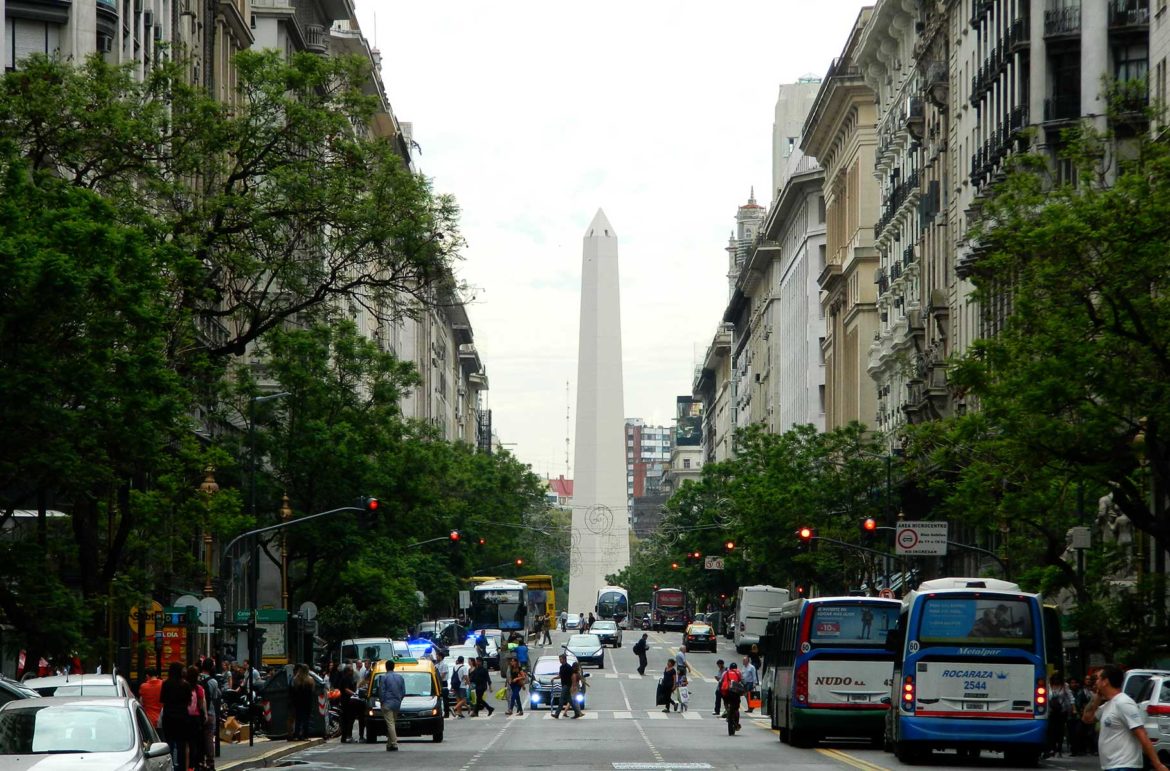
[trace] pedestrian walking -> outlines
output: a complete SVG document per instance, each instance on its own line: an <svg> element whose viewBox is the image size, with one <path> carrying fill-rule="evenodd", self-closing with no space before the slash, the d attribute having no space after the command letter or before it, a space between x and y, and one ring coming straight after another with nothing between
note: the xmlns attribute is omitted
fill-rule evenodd
<svg viewBox="0 0 1170 771"><path fill-rule="evenodd" d="M717 670L715 674L715 681L716 683L714 709L712 714L719 717L722 713L722 697L720 685L722 682L723 675L726 669L724 660L720 659L716 661Z"/></svg>
<svg viewBox="0 0 1170 771"><path fill-rule="evenodd" d="M1054 673L1049 682L1049 710L1047 722L1047 731L1048 747L1046 753L1047 757L1057 756L1062 758L1068 715L1073 711L1073 704L1071 695L1060 673Z"/></svg>
<svg viewBox="0 0 1170 771"><path fill-rule="evenodd" d="M542 635L540 643L542 645L551 645L552 643L550 632L550 627L553 620L546 614L543 618L542 631Z"/></svg>
<svg viewBox="0 0 1170 771"><path fill-rule="evenodd" d="M573 718L579 718L581 714L579 707L572 697L574 685L574 673L573 666L568 664L566 654L562 653L559 657L560 664L558 675L560 682L560 696L557 707L553 713L553 719L559 719L561 712L570 704L574 712Z"/></svg>
<svg viewBox="0 0 1170 771"><path fill-rule="evenodd" d="M683 643L679 648L674 657L676 672L685 672L687 668L687 646Z"/></svg>
<svg viewBox="0 0 1170 771"><path fill-rule="evenodd" d="M447 659L447 655L441 650L436 650L434 656L436 672L440 683L441 696L444 713L444 718L449 718L451 712L449 702L449 695L453 692L450 690L451 667L450 663Z"/></svg>
<svg viewBox="0 0 1170 771"><path fill-rule="evenodd" d="M1088 728L1082 721L1082 715L1091 695L1086 687L1076 678L1069 678L1068 684L1073 703L1073 707L1068 717L1067 730L1071 756L1079 756L1086 753L1086 746L1085 735Z"/></svg>
<svg viewBox="0 0 1170 771"><path fill-rule="evenodd" d="M726 708L725 716L728 722L729 734L733 735L736 730L740 730L740 697L744 691L740 673L734 661L729 664L728 668L724 673L718 687L722 694Z"/></svg>
<svg viewBox="0 0 1170 771"><path fill-rule="evenodd" d="M477 717L480 709L487 709L489 718L494 713L494 709L485 697L491 686L491 680L486 660L481 658L472 660L473 667L468 675L475 690L475 701L472 711L472 717Z"/></svg>
<svg viewBox="0 0 1170 771"><path fill-rule="evenodd" d="M359 709L356 688L357 688L355 674L351 664L347 664L340 669L338 679L342 717L341 743L346 743L352 741L353 728Z"/></svg>
<svg viewBox="0 0 1170 771"><path fill-rule="evenodd" d="M514 657L517 668L527 671L529 664L529 649L523 639L521 639L514 650Z"/></svg>
<svg viewBox="0 0 1170 771"><path fill-rule="evenodd" d="M509 683L509 697L508 708L505 714L511 716L514 712L518 715L523 715L523 710L521 697L521 693L527 682L527 675L525 669L520 667L516 667Z"/></svg>
<svg viewBox="0 0 1170 771"><path fill-rule="evenodd" d="M589 632L594 624L596 620L594 615L591 611L588 615L586 622L585 632Z"/></svg>
<svg viewBox="0 0 1170 771"><path fill-rule="evenodd" d="M200 674L198 668L192 665L186 668L183 676L191 688L191 695L187 708L186 737L188 745L188 768L201 769L204 763L206 742L204 737L208 716L206 702L206 692L199 683Z"/></svg>
<svg viewBox="0 0 1170 771"><path fill-rule="evenodd" d="M379 698L381 706L382 715L387 727L387 751L399 751L396 727L396 721L402 701L406 694L405 681L402 675L394 671L395 666L394 659L386 661L386 671L377 682Z"/></svg>
<svg viewBox="0 0 1170 771"><path fill-rule="evenodd" d="M674 691L676 687L676 665L674 659L668 659L664 670L658 682L656 693L656 706L663 706L663 712L668 713L671 711L671 706L677 708L673 698Z"/></svg>
<svg viewBox="0 0 1170 771"><path fill-rule="evenodd" d="M316 701L316 683L310 675L307 665L296 663L292 680L289 687L289 699L294 715L294 729L291 735L291 740L308 740L308 736L311 713Z"/></svg>
<svg viewBox="0 0 1170 771"><path fill-rule="evenodd" d="M464 711L468 709L467 699L469 680L469 672L463 656L458 656L451 676L451 686L455 699L453 710L457 719L465 718Z"/></svg>
<svg viewBox="0 0 1170 771"><path fill-rule="evenodd" d="M743 669L741 670L740 677L743 685L744 695L747 701L747 705L746 713L751 714L753 710L752 703L753 695L759 684L758 673L756 668L749 656L743 656Z"/></svg>
<svg viewBox="0 0 1170 771"><path fill-rule="evenodd" d="M633 651L638 658L639 664L637 670L639 675L644 676L647 665L648 633L643 633L641 637L633 647Z"/></svg>
<svg viewBox="0 0 1170 771"><path fill-rule="evenodd" d="M684 712L688 711L689 699L689 679L685 670L676 674L676 678L678 698L678 711Z"/></svg>
<svg viewBox="0 0 1170 771"><path fill-rule="evenodd" d="M203 726L202 740L203 744L203 770L208 771L213 771L215 766L215 743L222 698L222 690L219 682L215 675L216 666L214 660L206 657L201 663L201 672L199 676L199 684L205 692L206 716Z"/></svg>
<svg viewBox="0 0 1170 771"><path fill-rule="evenodd" d="M572 702L575 708L579 708L581 712L585 711L586 704L585 693L587 687L585 677L583 673L579 662L575 661L572 665L573 674L572 685Z"/></svg>
<svg viewBox="0 0 1170 771"><path fill-rule="evenodd" d="M185 771L189 768L187 742L188 705L191 699L192 691L191 687L184 678L184 668L180 662L172 662L169 667L168 676L161 688L161 700L162 708L160 720L165 741L170 745L173 771Z"/></svg>
<svg viewBox="0 0 1170 771"><path fill-rule="evenodd" d="M1122 670L1117 665L1107 664L1098 671L1095 695L1087 705L1082 719L1085 724L1091 726L1095 721L1099 722L1098 751L1101 769L1108 771L1140 771L1143 767L1143 752L1148 760L1148 767L1156 771L1167 771L1144 728L1144 719L1135 702L1121 690L1124 678Z"/></svg>
<svg viewBox="0 0 1170 771"><path fill-rule="evenodd" d="M560 622L560 632L567 632L567 611L562 611L559 618Z"/></svg>
<svg viewBox="0 0 1170 771"><path fill-rule="evenodd" d="M149 667L146 671L146 679L139 687L138 698L151 725L157 727L160 723L160 716L162 711L161 694L163 682L158 676L158 669Z"/></svg>
<svg viewBox="0 0 1170 771"><path fill-rule="evenodd" d="M584 614L580 612L578 619L577 629L578 633L583 633L587 631L586 620Z"/></svg>

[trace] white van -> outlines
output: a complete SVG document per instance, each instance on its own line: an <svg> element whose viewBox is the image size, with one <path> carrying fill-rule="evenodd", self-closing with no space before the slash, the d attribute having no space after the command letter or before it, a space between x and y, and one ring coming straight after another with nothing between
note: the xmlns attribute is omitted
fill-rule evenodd
<svg viewBox="0 0 1170 771"><path fill-rule="evenodd" d="M358 659L375 661L397 657L409 657L410 653L404 642L397 642L387 637L372 637L342 640L338 653L338 664Z"/></svg>
<svg viewBox="0 0 1170 771"><path fill-rule="evenodd" d="M769 611L773 608L778 608L790 600L790 592L786 589L765 585L741 587L737 590L735 612L735 624L733 637L736 650L741 653L748 653L752 645L758 644L766 629Z"/></svg>

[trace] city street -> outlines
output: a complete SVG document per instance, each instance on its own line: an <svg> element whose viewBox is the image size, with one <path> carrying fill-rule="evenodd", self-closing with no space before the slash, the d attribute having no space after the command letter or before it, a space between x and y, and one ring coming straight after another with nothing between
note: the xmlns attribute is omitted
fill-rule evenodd
<svg viewBox="0 0 1170 771"><path fill-rule="evenodd" d="M637 657L630 650L642 632L627 629L622 649L606 649L606 669L591 669L588 709L581 719L553 720L548 710L526 711L523 717L505 717L503 702L492 702L498 709L492 717L448 721L443 743L434 745L429 737L401 739L399 753L389 756L383 744L340 744L334 741L289 757L280 764L305 769L369 769L393 767L454 770L526 768L583 769L740 769L856 768L865 771L906 768L893 755L869 748L865 743L844 740L809 749L795 749L779 741L766 716L742 716L743 730L732 738L727 735L726 722L712 715L715 659L736 660L731 641L719 638L718 653L687 653L692 674L690 711L666 714L654 706L655 684L667 658L675 653L681 637L679 632L651 633L648 671L644 678L636 674ZM957 757L940 754L930 763L913 768L1003 768L1000 757L987 754L977 764L961 763ZM1046 760L1041 767L1088 771L1098 768L1096 756ZM534 657L556 651L568 635L553 633L554 646L532 647Z"/></svg>

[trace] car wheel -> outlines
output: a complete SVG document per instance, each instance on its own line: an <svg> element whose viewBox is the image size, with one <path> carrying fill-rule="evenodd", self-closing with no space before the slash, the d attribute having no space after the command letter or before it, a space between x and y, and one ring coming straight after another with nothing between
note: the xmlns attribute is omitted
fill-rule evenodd
<svg viewBox="0 0 1170 771"><path fill-rule="evenodd" d="M442 743L444 735L442 731L438 731L432 735L432 739L433 743Z"/></svg>

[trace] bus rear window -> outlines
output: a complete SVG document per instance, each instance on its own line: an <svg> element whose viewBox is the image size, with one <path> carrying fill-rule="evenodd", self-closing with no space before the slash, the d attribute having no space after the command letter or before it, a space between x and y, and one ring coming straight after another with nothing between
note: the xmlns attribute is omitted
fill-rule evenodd
<svg viewBox="0 0 1170 771"><path fill-rule="evenodd" d="M920 618L918 640L924 644L942 644L981 645L996 644L1016 647L1033 645L1034 637L1031 605L1025 600L1000 597L964 597L942 596L927 598L923 604Z"/></svg>
<svg viewBox="0 0 1170 771"><path fill-rule="evenodd" d="M823 604L816 607L810 626L810 643L816 647L831 645L846 645L852 647L866 646L883 647L889 630L896 625L899 608L895 606L877 606L866 604L847 603L843 604Z"/></svg>

